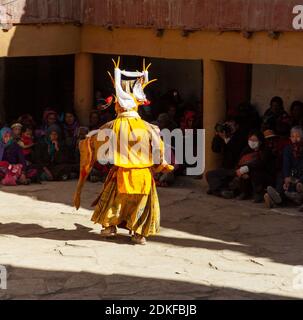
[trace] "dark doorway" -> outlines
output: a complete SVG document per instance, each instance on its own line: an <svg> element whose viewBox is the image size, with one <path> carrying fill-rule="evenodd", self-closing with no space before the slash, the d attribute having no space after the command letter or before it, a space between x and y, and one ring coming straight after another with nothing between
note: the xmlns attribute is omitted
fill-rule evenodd
<svg viewBox="0 0 303 320"><path fill-rule="evenodd" d="M239 104L250 101L251 97L252 72L252 65L248 64L234 63L228 62L225 64L226 76L226 89L227 109L227 113L231 115L235 112L235 110Z"/></svg>
<svg viewBox="0 0 303 320"><path fill-rule="evenodd" d="M42 116L43 110L47 108L52 108L58 111L63 111L73 106L74 74L74 55L67 55L65 56L37 57L6 58L5 77L5 88L4 105L6 122L9 123L13 121L22 114L29 113L39 122Z"/></svg>

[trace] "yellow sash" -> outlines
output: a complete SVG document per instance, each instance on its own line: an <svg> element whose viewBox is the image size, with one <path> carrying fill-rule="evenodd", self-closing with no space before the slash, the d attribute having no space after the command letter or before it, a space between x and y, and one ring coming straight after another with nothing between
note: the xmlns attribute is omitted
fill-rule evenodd
<svg viewBox="0 0 303 320"><path fill-rule="evenodd" d="M135 168L129 169L120 167L117 172L117 176L118 192L125 194L139 194L148 195L151 190L152 176L149 168L137 169L133 169Z"/></svg>

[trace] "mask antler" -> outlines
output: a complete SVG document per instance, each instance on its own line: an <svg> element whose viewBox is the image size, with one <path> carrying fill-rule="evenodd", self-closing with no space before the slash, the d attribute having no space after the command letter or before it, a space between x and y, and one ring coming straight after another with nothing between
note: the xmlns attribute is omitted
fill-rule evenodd
<svg viewBox="0 0 303 320"><path fill-rule="evenodd" d="M152 63L150 63L146 68L146 62L144 57L143 62L143 70L144 72L148 72L149 68L151 67Z"/></svg>
<svg viewBox="0 0 303 320"><path fill-rule="evenodd" d="M119 55L117 62L113 59L112 60L113 64L114 64L115 69L119 69L121 60L121 58ZM111 73L112 72L108 71L107 72L111 80L114 87L115 89L115 82L114 78Z"/></svg>
<svg viewBox="0 0 303 320"><path fill-rule="evenodd" d="M151 62L146 68L146 61L144 57L143 62L143 73L147 74L146 75L146 80L144 81L146 81L142 86L143 90L144 89L149 85L154 82L158 81L158 79L154 79L150 81L148 81L148 71L152 64Z"/></svg>
<svg viewBox="0 0 303 320"><path fill-rule="evenodd" d="M142 85L143 90L144 89L149 85L152 83L156 82L157 80L158 82L158 79L155 79L151 80L148 82Z"/></svg>
<svg viewBox="0 0 303 320"><path fill-rule="evenodd" d="M112 59L112 60L116 69L117 67L119 70L120 66L121 57L119 56L117 61L116 63L114 59Z"/></svg>
<svg viewBox="0 0 303 320"><path fill-rule="evenodd" d="M114 79L112 75L108 70L107 72L111 80L114 87L115 89L115 83Z"/></svg>

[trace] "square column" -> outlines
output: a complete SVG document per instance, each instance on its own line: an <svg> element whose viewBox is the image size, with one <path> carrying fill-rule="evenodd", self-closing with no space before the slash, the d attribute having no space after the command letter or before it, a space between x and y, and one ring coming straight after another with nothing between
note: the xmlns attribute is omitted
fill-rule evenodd
<svg viewBox="0 0 303 320"><path fill-rule="evenodd" d="M88 53L80 53L75 55L75 87L74 91L75 97L75 111L79 119L81 125L88 125L89 121L89 114L92 109L93 105L93 96L94 86L93 73L94 75L93 66L93 55Z"/></svg>
<svg viewBox="0 0 303 320"><path fill-rule="evenodd" d="M203 92L204 99L203 118L205 133L205 170L206 171L218 168L221 164L222 157L220 155L213 153L211 147L213 138L215 133L214 129L217 122L225 120L226 114L226 97L225 74L225 67L224 63L212 60L204 60L203 63L204 67L203 71L204 77L204 94Z"/></svg>

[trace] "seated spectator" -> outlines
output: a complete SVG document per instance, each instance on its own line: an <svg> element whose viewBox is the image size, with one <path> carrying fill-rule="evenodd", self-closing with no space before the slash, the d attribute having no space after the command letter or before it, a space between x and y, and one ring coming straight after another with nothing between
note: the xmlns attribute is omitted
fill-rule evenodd
<svg viewBox="0 0 303 320"><path fill-rule="evenodd" d="M74 149L76 145L77 135L79 127L79 124L77 119L74 113L72 112L65 112L64 116L63 125L63 130L64 142L66 146L72 150Z"/></svg>
<svg viewBox="0 0 303 320"><path fill-rule="evenodd" d="M196 113L193 111L185 111L185 112L181 120L181 122L180 126L183 131L187 129L195 129L195 123Z"/></svg>
<svg viewBox="0 0 303 320"><path fill-rule="evenodd" d="M43 121L45 125L46 129L47 129L51 126L59 125L58 124L59 121L57 112L51 109L46 109L48 110L44 111L43 117Z"/></svg>
<svg viewBox="0 0 303 320"><path fill-rule="evenodd" d="M31 183L26 176L26 164L25 159L23 155L22 150L19 146L14 140L12 134L12 130L5 127L0 130L0 179L2 180L2 184L6 185L27 184Z"/></svg>
<svg viewBox="0 0 303 320"><path fill-rule="evenodd" d="M18 142L19 146L21 147L25 158L27 162L32 163L32 154L33 148L35 144L34 142L33 129L32 127L28 126L29 127L24 127L23 130L21 137L21 138Z"/></svg>
<svg viewBox="0 0 303 320"><path fill-rule="evenodd" d="M264 131L268 129L272 130L278 134L279 135L284 136L288 136L291 126L291 121L290 117L284 108L284 104L282 98L280 97L273 97L270 103L270 108L265 111L267 112L264 113L262 125L262 130Z"/></svg>
<svg viewBox="0 0 303 320"><path fill-rule="evenodd" d="M75 168L71 163L70 155L60 135L62 132L57 130L57 126L51 126L48 130L45 140L36 145L34 155L34 163L38 166L41 180L46 180L50 181L54 180L59 181L63 181L67 180L71 178L71 174L74 172Z"/></svg>
<svg viewBox="0 0 303 320"><path fill-rule="evenodd" d="M263 134L258 131L253 131L249 134L248 145L243 151L240 158L236 172L238 183L239 181L239 188L240 194L237 199L242 200L248 199L252 193L254 202L259 203L263 201L264 193L266 186L270 184L273 180L274 170L274 159L272 153L266 146Z"/></svg>
<svg viewBox="0 0 303 320"><path fill-rule="evenodd" d="M247 143L247 137L242 135L240 131L239 132L239 127L236 121L232 120L223 123L218 123L215 128L215 135L212 142L212 150L214 153L218 153L222 154L223 161L222 162L221 168L228 169L234 169L239 159L241 153L243 149Z"/></svg>
<svg viewBox="0 0 303 320"><path fill-rule="evenodd" d="M302 204L303 198L303 132L301 127L294 127L291 129L291 133L290 137L291 143L284 148L283 155L283 174L279 182L276 187L276 189L271 186L267 187L267 192L264 197L266 206L269 208L273 207L275 205L285 205L288 199L298 204Z"/></svg>
<svg viewBox="0 0 303 320"><path fill-rule="evenodd" d="M238 130L237 125L234 121L231 121L227 123L218 123L215 127L215 135L212 142L212 150L213 152L222 154L222 158L223 160L220 168L210 171L206 173L206 178L209 185L208 193L213 195L226 197L230 198L227 192L228 186L235 176L235 169L239 160L242 151L247 143L246 138L241 135Z"/></svg>
<svg viewBox="0 0 303 320"><path fill-rule="evenodd" d="M91 111L89 119L89 129L90 131L97 130L100 128L101 124L99 112L96 110L92 110L94 111Z"/></svg>
<svg viewBox="0 0 303 320"><path fill-rule="evenodd" d="M22 128L22 124L20 123L14 123L13 125L12 123L12 127L11 125L13 139L17 142L21 139Z"/></svg>
<svg viewBox="0 0 303 320"><path fill-rule="evenodd" d="M265 139L265 143L266 147L270 150L275 160L275 164L274 168L275 172L275 174L277 177L282 170L283 162L283 151L286 145L288 145L290 142L289 138L282 137L277 135L271 130L265 130L263 134Z"/></svg>
<svg viewBox="0 0 303 320"><path fill-rule="evenodd" d="M238 198L240 200L248 199L252 192L254 201L255 202L262 202L265 187L272 178L268 170L272 165L273 160L270 151L265 147L263 135L259 131L254 131L249 134L248 142L248 146L244 148L244 149L240 156L240 159L233 169L226 169L222 168L208 172L206 176L210 189L208 193L223 197L227 199L233 198L237 193L240 194Z"/></svg>
<svg viewBox="0 0 303 320"><path fill-rule="evenodd" d="M61 135L62 133L61 126L60 128L59 122L59 118L57 112L53 110L49 109L47 110L45 110L43 116L43 121L42 126L38 129L36 130L35 135L39 140L40 141L44 140L47 134L48 129L51 127L56 127L56 131Z"/></svg>
<svg viewBox="0 0 303 320"><path fill-rule="evenodd" d="M292 127L297 126L302 126L303 124L303 103L300 101L294 101L291 106L290 108L290 112L291 122Z"/></svg>

